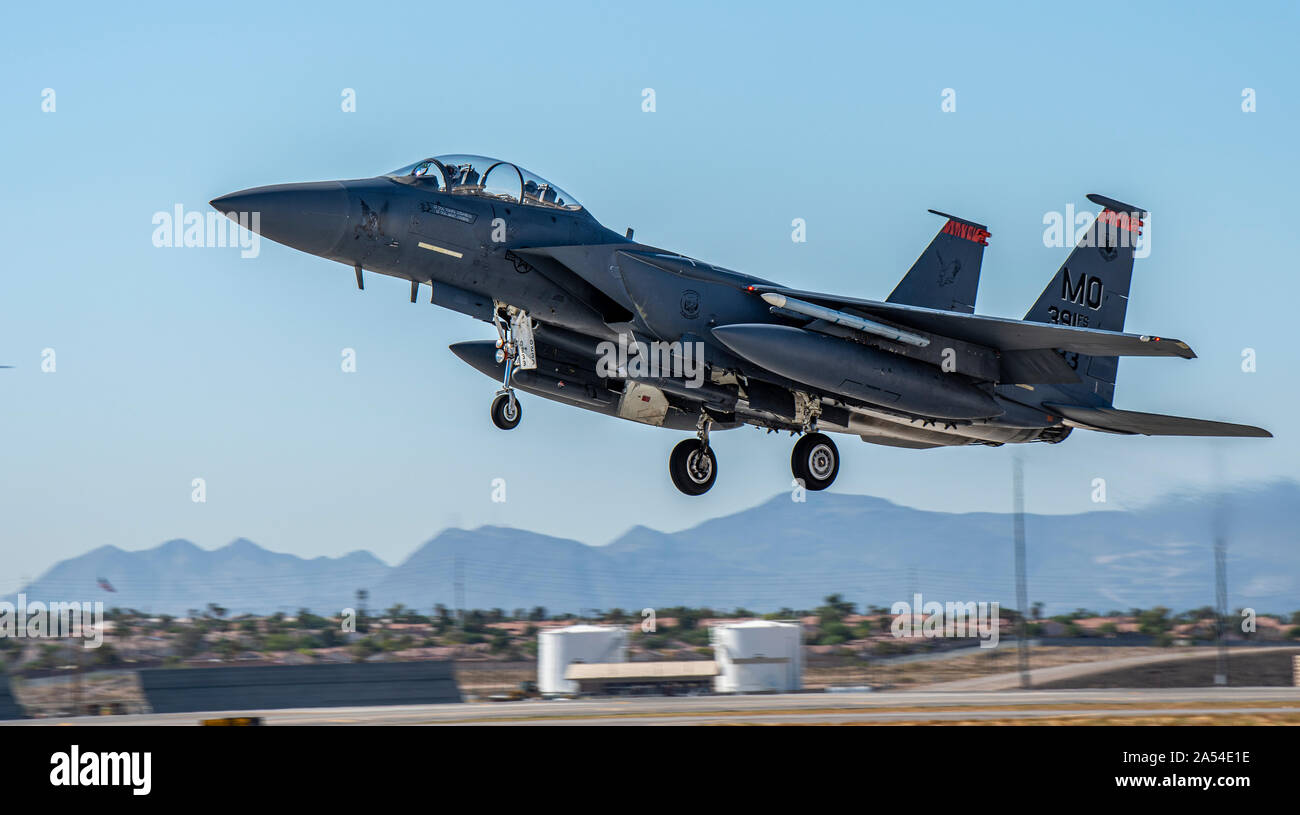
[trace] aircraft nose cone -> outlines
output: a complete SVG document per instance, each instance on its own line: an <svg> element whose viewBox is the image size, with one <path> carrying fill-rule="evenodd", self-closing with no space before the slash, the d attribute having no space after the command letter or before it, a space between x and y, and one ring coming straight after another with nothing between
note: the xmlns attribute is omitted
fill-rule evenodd
<svg viewBox="0 0 1300 815"><path fill-rule="evenodd" d="M328 255L343 238L348 219L349 201L346 187L338 181L322 182L284 184L253 188L225 195L212 200L209 204L227 216L262 236L295 249L317 255Z"/></svg>

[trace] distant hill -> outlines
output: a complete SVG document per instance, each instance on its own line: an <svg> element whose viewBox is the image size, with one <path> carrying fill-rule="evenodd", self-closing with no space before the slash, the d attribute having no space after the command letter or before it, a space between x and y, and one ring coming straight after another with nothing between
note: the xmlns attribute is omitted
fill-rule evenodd
<svg viewBox="0 0 1300 815"><path fill-rule="evenodd" d="M352 603L356 587L379 582L391 568L368 552L354 552L342 557L305 559L294 555L271 552L243 538L215 550L205 550L186 540L172 540L150 549L131 552L109 545L59 563L25 588L29 601L103 601L106 608L119 607L182 615L193 609L205 609L209 601L230 609L232 613L284 610L293 612L302 607L336 610ZM96 584L103 577L115 591L109 592ZM339 597L350 598L339 606Z"/></svg>
<svg viewBox="0 0 1300 815"><path fill-rule="evenodd" d="M455 608L458 574L467 607L512 609L542 606L552 612L681 605L760 611L813 607L834 591L859 604L889 605L920 590L927 601L996 601L1014 607L1011 515L1002 513L944 513L907 508L871 496L809 493L803 504L781 494L754 508L671 534L638 525L604 547L503 527L445 530L393 568L366 552L312 560L270 552L244 539L210 552L183 540L132 553L108 546L57 564L25 590L31 600L103 599L107 605L178 614L215 602L237 613L309 608L327 614L355 604L356 589L368 589L372 611L400 603L428 612L436 602ZM1300 610L1300 484L1280 482L1218 496L1171 497L1134 510L1099 510L1084 514L1026 516L1029 595L1053 613L1083 607L1099 611L1163 605L1179 610L1214 604L1213 531L1217 522L1228 532L1229 604L1270 612ZM95 587L97 578L106 578L118 591L110 594Z"/></svg>

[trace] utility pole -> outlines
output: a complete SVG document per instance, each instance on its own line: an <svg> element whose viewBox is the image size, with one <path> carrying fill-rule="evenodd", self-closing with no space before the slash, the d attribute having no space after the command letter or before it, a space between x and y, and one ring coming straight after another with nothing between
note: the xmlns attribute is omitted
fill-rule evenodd
<svg viewBox="0 0 1300 815"><path fill-rule="evenodd" d="M1213 480L1219 485L1219 491L1213 506L1214 515L1211 527L1214 532L1214 553L1216 596L1216 667L1214 682L1215 686L1227 686L1228 658L1226 636L1228 609L1226 574L1226 547L1227 499L1223 490L1227 482L1222 447L1215 445L1212 449Z"/></svg>
<svg viewBox="0 0 1300 815"><path fill-rule="evenodd" d="M1017 454L1013 459L1013 493L1015 564L1018 620L1017 633L1017 646L1021 688L1031 688L1030 676L1027 631L1027 620L1028 608L1026 575L1023 466L1023 459Z"/></svg>
<svg viewBox="0 0 1300 815"><path fill-rule="evenodd" d="M454 561L454 592L457 611L457 618L462 629L464 628L466 611L465 604L465 591L462 560L460 555L456 554Z"/></svg>
<svg viewBox="0 0 1300 815"><path fill-rule="evenodd" d="M1225 499L1221 493L1216 502L1214 554L1216 589L1216 635L1217 655L1214 682L1215 686L1226 686L1228 679L1228 658L1226 638L1226 628L1228 613L1228 607L1226 577L1226 534L1224 528Z"/></svg>
<svg viewBox="0 0 1300 815"><path fill-rule="evenodd" d="M75 660L73 668L74 673L72 685L72 692L73 700L72 707L74 716L80 716L84 714L84 693L82 672L83 668L82 651L81 644L75 639L69 639Z"/></svg>
<svg viewBox="0 0 1300 815"><path fill-rule="evenodd" d="M1216 615L1217 619L1216 630L1217 652L1215 685L1227 685L1228 661L1225 633L1227 614L1226 561L1226 541L1221 534L1216 536L1214 549L1216 580Z"/></svg>

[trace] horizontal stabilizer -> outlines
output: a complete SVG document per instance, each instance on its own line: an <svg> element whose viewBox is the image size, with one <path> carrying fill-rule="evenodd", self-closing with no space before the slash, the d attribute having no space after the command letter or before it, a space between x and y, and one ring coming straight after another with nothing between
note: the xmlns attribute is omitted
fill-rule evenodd
<svg viewBox="0 0 1300 815"><path fill-rule="evenodd" d="M1053 404L1045 404L1044 408L1057 412L1071 422L1094 429L1118 433L1157 436L1257 437L1271 438L1272 434L1268 431L1257 427L1190 418L1122 410L1106 407L1094 408Z"/></svg>

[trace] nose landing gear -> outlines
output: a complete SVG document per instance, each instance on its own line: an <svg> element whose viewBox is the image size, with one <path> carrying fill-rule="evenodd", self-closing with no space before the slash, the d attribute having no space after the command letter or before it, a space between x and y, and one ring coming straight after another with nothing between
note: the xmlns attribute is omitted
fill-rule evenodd
<svg viewBox="0 0 1300 815"><path fill-rule="evenodd" d="M496 356L497 362L504 363L503 387L498 391L491 404L491 418L496 427L505 430L513 429L521 422L522 408L514 392L511 382L514 371L535 369L537 365L532 323L526 311L499 305L492 319L499 333ZM502 317L502 310L508 314L508 321Z"/></svg>
<svg viewBox="0 0 1300 815"><path fill-rule="evenodd" d="M522 415L522 407L514 394L512 388L505 392L498 393L494 398L491 405L491 414L492 420L496 427L503 430L509 430L515 428L520 423Z"/></svg>

